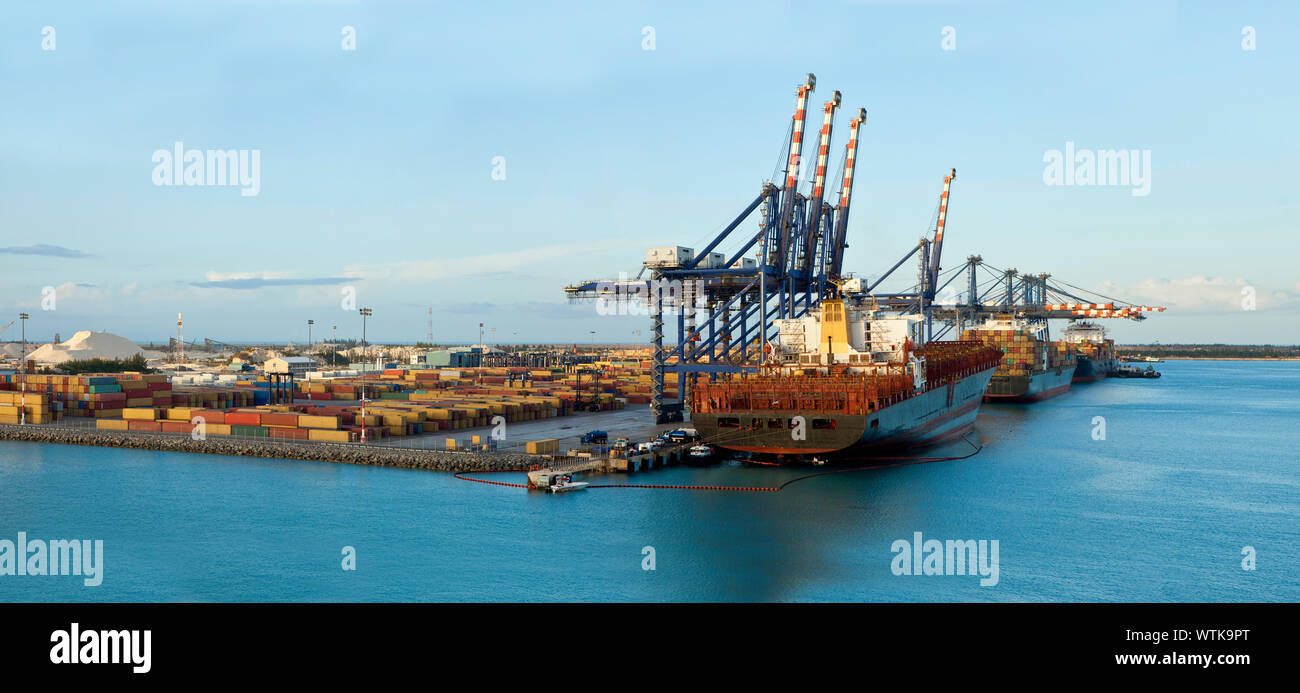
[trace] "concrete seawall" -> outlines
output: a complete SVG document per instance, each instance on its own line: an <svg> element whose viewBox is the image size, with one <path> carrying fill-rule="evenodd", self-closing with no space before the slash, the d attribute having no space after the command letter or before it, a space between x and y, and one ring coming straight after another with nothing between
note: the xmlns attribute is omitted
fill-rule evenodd
<svg viewBox="0 0 1300 693"><path fill-rule="evenodd" d="M6 440L158 450L181 452L319 461L456 472L483 471L526 471L529 466L547 462L548 458L531 455L507 453L474 453L392 448L328 443L270 442L214 436L198 441L186 436L170 436L113 431L83 430L41 425L0 425L0 440Z"/></svg>

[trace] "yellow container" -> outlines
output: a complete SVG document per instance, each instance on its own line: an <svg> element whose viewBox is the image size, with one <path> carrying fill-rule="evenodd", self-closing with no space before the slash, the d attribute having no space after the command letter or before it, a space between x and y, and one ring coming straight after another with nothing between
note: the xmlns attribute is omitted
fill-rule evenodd
<svg viewBox="0 0 1300 693"><path fill-rule="evenodd" d="M96 428L102 430L117 430L121 431L128 430L129 423L128 420L122 419L102 419L96 421Z"/></svg>
<svg viewBox="0 0 1300 693"><path fill-rule="evenodd" d="M350 441L350 432L346 431L317 429L311 429L309 432L309 440L328 442L340 442L345 443Z"/></svg>
<svg viewBox="0 0 1300 693"><path fill-rule="evenodd" d="M336 430L338 427L338 419L334 416L299 415L298 420L298 427L303 428Z"/></svg>
<svg viewBox="0 0 1300 693"><path fill-rule="evenodd" d="M155 420L157 412L154 408L133 408L123 408L123 418L130 420Z"/></svg>
<svg viewBox="0 0 1300 693"><path fill-rule="evenodd" d="M530 454L554 454L558 452L558 439L544 439L536 441L530 441L526 443L526 452Z"/></svg>

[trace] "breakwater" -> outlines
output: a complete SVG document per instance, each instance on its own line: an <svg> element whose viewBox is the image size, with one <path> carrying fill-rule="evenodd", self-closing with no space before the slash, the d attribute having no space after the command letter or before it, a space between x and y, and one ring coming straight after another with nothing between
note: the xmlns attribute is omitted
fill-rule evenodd
<svg viewBox="0 0 1300 693"><path fill-rule="evenodd" d="M442 451L314 442L264 441L218 437L196 440L188 436L170 436L146 433L88 430L40 425L0 425L0 440L22 441L156 450L237 456L307 460L455 472L480 471L525 471L531 466L548 461L545 457L514 453Z"/></svg>

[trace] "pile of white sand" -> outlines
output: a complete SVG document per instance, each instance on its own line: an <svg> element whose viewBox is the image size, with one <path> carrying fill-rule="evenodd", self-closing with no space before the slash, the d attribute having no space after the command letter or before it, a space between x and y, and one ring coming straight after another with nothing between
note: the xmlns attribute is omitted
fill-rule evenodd
<svg viewBox="0 0 1300 693"><path fill-rule="evenodd" d="M134 343L122 337L105 332L79 331L69 339L59 344L45 344L29 352L28 359L44 365L56 365L70 360L105 359L127 359L133 357L138 353L149 359L162 358L162 353L143 349Z"/></svg>
<svg viewBox="0 0 1300 693"><path fill-rule="evenodd" d="M16 359L20 358L23 352L23 346L22 342L9 342L0 344L0 358L12 359ZM27 353L29 354L42 345L40 342L27 342Z"/></svg>

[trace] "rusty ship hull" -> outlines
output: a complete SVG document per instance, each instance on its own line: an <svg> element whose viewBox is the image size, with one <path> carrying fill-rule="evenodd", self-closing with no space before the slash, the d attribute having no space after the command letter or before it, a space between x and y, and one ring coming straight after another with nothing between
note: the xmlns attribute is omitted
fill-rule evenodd
<svg viewBox="0 0 1300 693"><path fill-rule="evenodd" d="M924 361L924 369L896 365L855 371L822 367L788 369L778 373L762 373L732 379L701 382L692 389L692 424L709 444L733 451L778 458L824 457L842 454L869 454L874 450L932 445L961 436L974 426L983 394L1001 359L1001 352L976 342L935 342L914 351Z"/></svg>
<svg viewBox="0 0 1300 693"><path fill-rule="evenodd" d="M723 448L760 455L801 456L863 453L894 448L927 446L947 441L969 432L974 426L983 394L995 368L991 367L864 415L789 409L773 409L691 414L692 424L704 438ZM799 416L804 418L802 439L798 439L792 421Z"/></svg>

